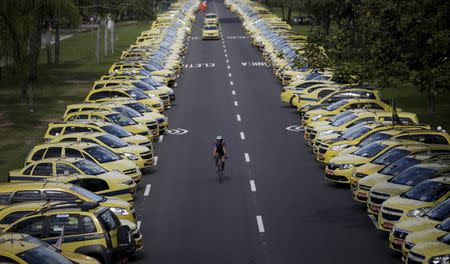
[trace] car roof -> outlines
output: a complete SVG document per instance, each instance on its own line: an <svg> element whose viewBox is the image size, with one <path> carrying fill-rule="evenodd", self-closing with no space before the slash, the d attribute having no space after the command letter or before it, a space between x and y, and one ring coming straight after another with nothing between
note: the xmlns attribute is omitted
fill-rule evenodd
<svg viewBox="0 0 450 264"><path fill-rule="evenodd" d="M74 163L78 161L84 160L86 159L75 157L56 157L52 158L47 158L34 161L33 161L29 164L26 166L32 165L37 163L60 162Z"/></svg>
<svg viewBox="0 0 450 264"><path fill-rule="evenodd" d="M72 187L74 185L70 184L63 183L44 181L35 181L33 182L23 182L11 184L12 183L4 183L0 184L0 191L7 191L12 192L31 189L53 189L51 188L60 189L68 189Z"/></svg>
<svg viewBox="0 0 450 264"><path fill-rule="evenodd" d="M73 147L77 148L82 149L93 146L99 146L98 144L86 142L50 142L48 143L42 144L34 146L33 150L34 149L40 149L54 147L64 147L62 148L69 147Z"/></svg>
<svg viewBox="0 0 450 264"><path fill-rule="evenodd" d="M54 138L68 138L72 137L91 138L95 138L99 136L110 135L109 133L103 132L80 132L76 133L72 133L61 135L60 135Z"/></svg>
<svg viewBox="0 0 450 264"><path fill-rule="evenodd" d="M104 126L106 125L110 125L113 123L98 120L86 119L76 119L78 120L68 121L61 121L50 123L49 126L55 126L53 125L64 126L88 126L92 125L98 127Z"/></svg>

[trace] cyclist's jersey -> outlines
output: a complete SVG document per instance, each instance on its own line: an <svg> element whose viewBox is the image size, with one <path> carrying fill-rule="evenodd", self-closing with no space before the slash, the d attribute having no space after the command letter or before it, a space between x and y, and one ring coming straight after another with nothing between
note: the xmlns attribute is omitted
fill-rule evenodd
<svg viewBox="0 0 450 264"><path fill-rule="evenodd" d="M221 156L222 156L226 153L224 151L225 143L217 143L216 141L215 145L216 149L216 153Z"/></svg>

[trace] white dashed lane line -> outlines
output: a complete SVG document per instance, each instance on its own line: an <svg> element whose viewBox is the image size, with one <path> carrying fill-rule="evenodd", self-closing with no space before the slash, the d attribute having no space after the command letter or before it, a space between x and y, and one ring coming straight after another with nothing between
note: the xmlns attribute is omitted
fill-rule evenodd
<svg viewBox="0 0 450 264"><path fill-rule="evenodd" d="M236 116L238 122L239 121L240 122L241 121L241 117L238 113Z"/></svg>
<svg viewBox="0 0 450 264"><path fill-rule="evenodd" d="M229 63L229 60L227 58L226 63Z"/></svg>
<svg viewBox="0 0 450 264"><path fill-rule="evenodd" d="M154 159L154 164L156 167L158 160L158 156L155 156Z"/></svg>
<svg viewBox="0 0 450 264"><path fill-rule="evenodd" d="M141 221L137 221L137 229L140 230L141 225Z"/></svg>
<svg viewBox="0 0 450 264"><path fill-rule="evenodd" d="M163 135L160 135L158 141L161 142L163 141Z"/></svg>
<svg viewBox="0 0 450 264"><path fill-rule="evenodd" d="M236 101L234 101L234 106L238 106L238 102Z"/></svg>
<svg viewBox="0 0 450 264"><path fill-rule="evenodd" d="M256 192L256 188L255 181L254 180L250 180L250 187L252 192Z"/></svg>
<svg viewBox="0 0 450 264"><path fill-rule="evenodd" d="M230 74L229 72L228 75L231 79L232 75L231 72Z"/></svg>
<svg viewBox="0 0 450 264"><path fill-rule="evenodd" d="M235 90L232 90L232 95L236 95L236 94Z"/></svg>
<svg viewBox="0 0 450 264"><path fill-rule="evenodd" d="M234 82L232 81L230 81L230 85L233 86L234 84Z"/></svg>
<svg viewBox="0 0 450 264"><path fill-rule="evenodd" d="M145 197L149 196L151 188L151 184L147 184L145 189L144 194Z"/></svg>
<svg viewBox="0 0 450 264"><path fill-rule="evenodd" d="M263 223L262 216L258 215L257 214L256 218L259 232L262 233L266 232L265 231L264 225Z"/></svg>
<svg viewBox="0 0 450 264"><path fill-rule="evenodd" d="M248 163L250 163L250 157L248 153L244 153L245 161Z"/></svg>
<svg viewBox="0 0 450 264"><path fill-rule="evenodd" d="M227 69L230 69L231 68L228 64L227 67Z"/></svg>
<svg viewBox="0 0 450 264"><path fill-rule="evenodd" d="M245 136L244 132L240 132L240 134L241 140L245 140Z"/></svg>

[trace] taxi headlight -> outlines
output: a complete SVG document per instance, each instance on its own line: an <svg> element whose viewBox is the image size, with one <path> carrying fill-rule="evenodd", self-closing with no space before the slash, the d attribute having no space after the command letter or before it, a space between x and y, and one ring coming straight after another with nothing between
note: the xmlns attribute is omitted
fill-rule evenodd
<svg viewBox="0 0 450 264"><path fill-rule="evenodd" d="M354 167L354 165L352 164L341 164L340 167L340 169L350 169Z"/></svg>
<svg viewBox="0 0 450 264"><path fill-rule="evenodd" d="M335 132L334 130L325 130L320 132L319 131L319 135L327 135L331 134Z"/></svg>
<svg viewBox="0 0 450 264"><path fill-rule="evenodd" d="M429 262L431 264L440 264L449 263L450 257L450 255L442 255L440 256L432 257Z"/></svg>
<svg viewBox="0 0 450 264"><path fill-rule="evenodd" d="M135 154L127 152L122 153L129 159L132 160L137 160L138 158Z"/></svg>
<svg viewBox="0 0 450 264"><path fill-rule="evenodd" d="M324 115L320 114L318 115L316 115L312 116L311 120L313 121L317 121L319 119Z"/></svg>
<svg viewBox="0 0 450 264"><path fill-rule="evenodd" d="M125 216L129 215L130 213L127 209L123 208L111 207L110 209L113 213L118 214Z"/></svg>
<svg viewBox="0 0 450 264"><path fill-rule="evenodd" d="M342 150L342 149L347 147L349 145L347 144L339 144L341 145L336 145L331 147L331 150L334 151Z"/></svg>
<svg viewBox="0 0 450 264"><path fill-rule="evenodd" d="M408 212L407 216L412 217L419 217L421 216L429 210L429 207L423 207L425 208L420 208L414 209Z"/></svg>

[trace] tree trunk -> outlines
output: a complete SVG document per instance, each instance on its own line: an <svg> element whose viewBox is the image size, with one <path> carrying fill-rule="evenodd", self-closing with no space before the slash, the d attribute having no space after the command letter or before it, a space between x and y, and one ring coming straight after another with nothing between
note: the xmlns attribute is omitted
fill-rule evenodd
<svg viewBox="0 0 450 264"><path fill-rule="evenodd" d="M51 32L51 28L49 23L46 28L45 35L45 41L46 51L47 59L47 63L50 64L52 63L52 56L51 51L52 53L51 42L52 37Z"/></svg>
<svg viewBox="0 0 450 264"><path fill-rule="evenodd" d="M29 69L27 69L29 72L29 81L33 82L37 81L38 77L38 61L41 49L42 40L41 39L41 32L42 34L41 28L39 23L36 23L36 28L35 26L34 32L31 33L29 51Z"/></svg>
<svg viewBox="0 0 450 264"><path fill-rule="evenodd" d="M432 114L436 112L436 98L434 94L431 90L432 89L427 89L427 112Z"/></svg>
<svg viewBox="0 0 450 264"><path fill-rule="evenodd" d="M33 103L33 91L31 81L28 76L24 76L23 80L21 83L21 92L22 104L28 105L32 105Z"/></svg>
<svg viewBox="0 0 450 264"><path fill-rule="evenodd" d="M288 8L287 21L288 24L291 23L292 9L290 8Z"/></svg>
<svg viewBox="0 0 450 264"><path fill-rule="evenodd" d="M105 20L104 27L104 55L105 57L108 56L108 33L107 24L107 20Z"/></svg>
<svg viewBox="0 0 450 264"><path fill-rule="evenodd" d="M282 5L280 6L282 15L282 20L285 21L285 17L284 6Z"/></svg>
<svg viewBox="0 0 450 264"><path fill-rule="evenodd" d="M60 51L60 27L59 20L57 17L55 27L55 64L59 64L60 62L60 56L61 58Z"/></svg>
<svg viewBox="0 0 450 264"><path fill-rule="evenodd" d="M100 23L98 26L97 24L97 29L96 46L96 60L97 64L100 64L100 47L101 43L100 45L101 39L101 28Z"/></svg>

